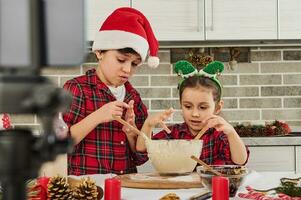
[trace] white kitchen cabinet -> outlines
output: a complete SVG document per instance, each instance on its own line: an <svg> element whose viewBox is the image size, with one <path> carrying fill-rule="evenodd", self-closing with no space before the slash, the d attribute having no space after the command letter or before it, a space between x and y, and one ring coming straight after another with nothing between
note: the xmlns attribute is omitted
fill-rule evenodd
<svg viewBox="0 0 301 200"><path fill-rule="evenodd" d="M152 26L154 32L158 40L163 41L198 40L204 40L204 0L172 0L174 1L166 0L132 0L132 7L137 9L141 11L149 20Z"/></svg>
<svg viewBox="0 0 301 200"><path fill-rule="evenodd" d="M279 0L279 39L300 39L301 37L301 11L300 13L301 5L301 1L299 0Z"/></svg>
<svg viewBox="0 0 301 200"><path fill-rule="evenodd" d="M290 171L295 172L295 147L293 146L262 146L260 147L249 147L250 151L250 155L249 160L247 164L247 167L252 170L261 171L286 171L286 172Z"/></svg>
<svg viewBox="0 0 301 200"><path fill-rule="evenodd" d="M90 41L94 40L96 30L98 30L102 24L109 14L113 12L116 8L127 6L125 7L130 7L130 0L87 0L86 3L86 28L87 40Z"/></svg>
<svg viewBox="0 0 301 200"><path fill-rule="evenodd" d="M205 6L206 20L205 19L206 27L206 33L205 40L240 40L263 39L277 39L277 0L253 0L249 1L245 0L206 0Z"/></svg>

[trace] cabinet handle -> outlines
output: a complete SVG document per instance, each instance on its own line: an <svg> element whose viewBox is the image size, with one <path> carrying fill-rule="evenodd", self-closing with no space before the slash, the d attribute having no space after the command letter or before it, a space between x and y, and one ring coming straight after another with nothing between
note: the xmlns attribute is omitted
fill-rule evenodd
<svg viewBox="0 0 301 200"><path fill-rule="evenodd" d="M206 8L206 30L208 30L213 31L214 27L213 29L214 11L213 0L210 0L206 1L206 6L205 4Z"/></svg>
<svg viewBox="0 0 301 200"><path fill-rule="evenodd" d="M205 26L204 19L205 4L205 0L198 0L197 3L197 30L198 32L202 32L204 35L205 28L204 30Z"/></svg>

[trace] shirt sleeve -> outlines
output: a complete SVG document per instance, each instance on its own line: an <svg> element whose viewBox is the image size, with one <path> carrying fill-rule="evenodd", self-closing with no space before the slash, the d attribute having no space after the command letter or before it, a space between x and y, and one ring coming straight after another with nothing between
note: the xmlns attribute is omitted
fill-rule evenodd
<svg viewBox="0 0 301 200"><path fill-rule="evenodd" d="M135 118L135 122L138 129L141 130L142 126L143 126L144 122L148 116L147 108L141 99L139 95L137 95L134 99L135 104L134 106Z"/></svg>
<svg viewBox="0 0 301 200"><path fill-rule="evenodd" d="M143 164L147 161L148 161L149 158L148 157L147 152L139 152L135 151L137 152L131 152L131 156L133 160L133 161L137 167L138 166Z"/></svg>
<svg viewBox="0 0 301 200"><path fill-rule="evenodd" d="M84 96L83 91L79 83L77 83L74 81L70 80L65 83L63 87L66 91L70 92L70 93L72 96L72 100L71 104L65 113L64 112L63 118L65 122L68 126L69 128L69 130L71 126L77 123L82 120L85 116L85 100Z"/></svg>
<svg viewBox="0 0 301 200"><path fill-rule="evenodd" d="M231 154L229 142L226 135L225 134L221 134L219 138L220 143L219 148L219 155L218 159L215 164L219 164L219 160L223 160L225 164L231 165L235 165L237 164L233 162L231 158ZM248 161L249 157L249 153L250 153L248 148L246 145L245 149L246 147L247 154L247 158L244 164L245 165Z"/></svg>
<svg viewBox="0 0 301 200"><path fill-rule="evenodd" d="M218 151L219 151L217 159L214 164L226 164L231 165L236 164L232 161L231 157L230 146L226 135L224 134L220 134L218 138L219 143L218 147Z"/></svg>

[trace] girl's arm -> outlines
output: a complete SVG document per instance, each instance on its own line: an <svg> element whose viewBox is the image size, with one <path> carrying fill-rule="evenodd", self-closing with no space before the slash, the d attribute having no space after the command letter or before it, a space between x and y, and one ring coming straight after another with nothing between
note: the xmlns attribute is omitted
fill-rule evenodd
<svg viewBox="0 0 301 200"><path fill-rule="evenodd" d="M206 125L204 127L206 130L210 128L214 128L218 131L222 131L225 135L226 134L228 139L230 148L231 156L231 160L235 163L240 165L244 164L247 160L248 155L247 154L247 150L243 142L240 137L231 124L229 124L226 120L221 117L216 115L213 115L204 120Z"/></svg>
<svg viewBox="0 0 301 200"><path fill-rule="evenodd" d="M234 163L241 165L245 164L247 160L248 154L247 156L247 151L245 146L239 135L237 133L233 127L233 131L227 134L228 139L231 153L231 158Z"/></svg>
<svg viewBox="0 0 301 200"><path fill-rule="evenodd" d="M171 108L169 109L164 111L164 112L156 114L152 116L149 116L145 121L145 122L142 127L141 132L143 132L147 137L151 139L152 133L153 128L158 124L161 123L170 117L173 112L173 109ZM136 149L140 152L145 152L146 150L145 139L142 137L144 136L139 135L137 139Z"/></svg>

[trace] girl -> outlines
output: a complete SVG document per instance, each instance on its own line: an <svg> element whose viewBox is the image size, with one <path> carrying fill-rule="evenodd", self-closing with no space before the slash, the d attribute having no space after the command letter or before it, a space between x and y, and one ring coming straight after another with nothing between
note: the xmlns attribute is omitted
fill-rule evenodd
<svg viewBox="0 0 301 200"><path fill-rule="evenodd" d="M64 120L67 124L70 130L70 134L74 141L75 145L73 150L68 156L68 174L77 175L108 173L120 174L137 172L136 166L142 164L148 160L147 155L136 151L136 145L137 135L129 131L119 123L113 120L113 116L123 117L126 121L140 129L147 116L147 109L141 99L139 94L128 81L130 77L134 74L139 65L144 61L149 51L149 56L148 61L150 66L155 67L160 62L156 56L158 49L158 43L147 20L143 14L136 10L131 8L119 8L112 13L105 21L96 35L92 48L95 53L98 60L98 65L97 69L88 70L85 75L71 79L65 83L64 88L72 93L73 99L69 111L64 114Z"/></svg>
<svg viewBox="0 0 301 200"><path fill-rule="evenodd" d="M233 127L224 119L219 114L223 106L223 101L221 100L222 90L221 84L216 77L217 73L222 72L224 68L222 62L213 62L207 65L204 69L199 71L192 66L193 65L186 61L180 61L175 64L175 71L182 76L178 86L181 107L184 120L184 123L180 124L176 124L170 127L172 133L168 134L164 130L152 136L152 139L193 139L202 129L207 131L201 136L201 140L203 140L203 146L200 159L210 165L233 164L237 164L241 165L247 163L248 151L243 142ZM162 121L168 119L174 110L170 109L156 115L150 116L146 119L141 131L145 133L150 137L153 127ZM145 153L146 149L144 140L142 136L138 136L137 150Z"/></svg>

